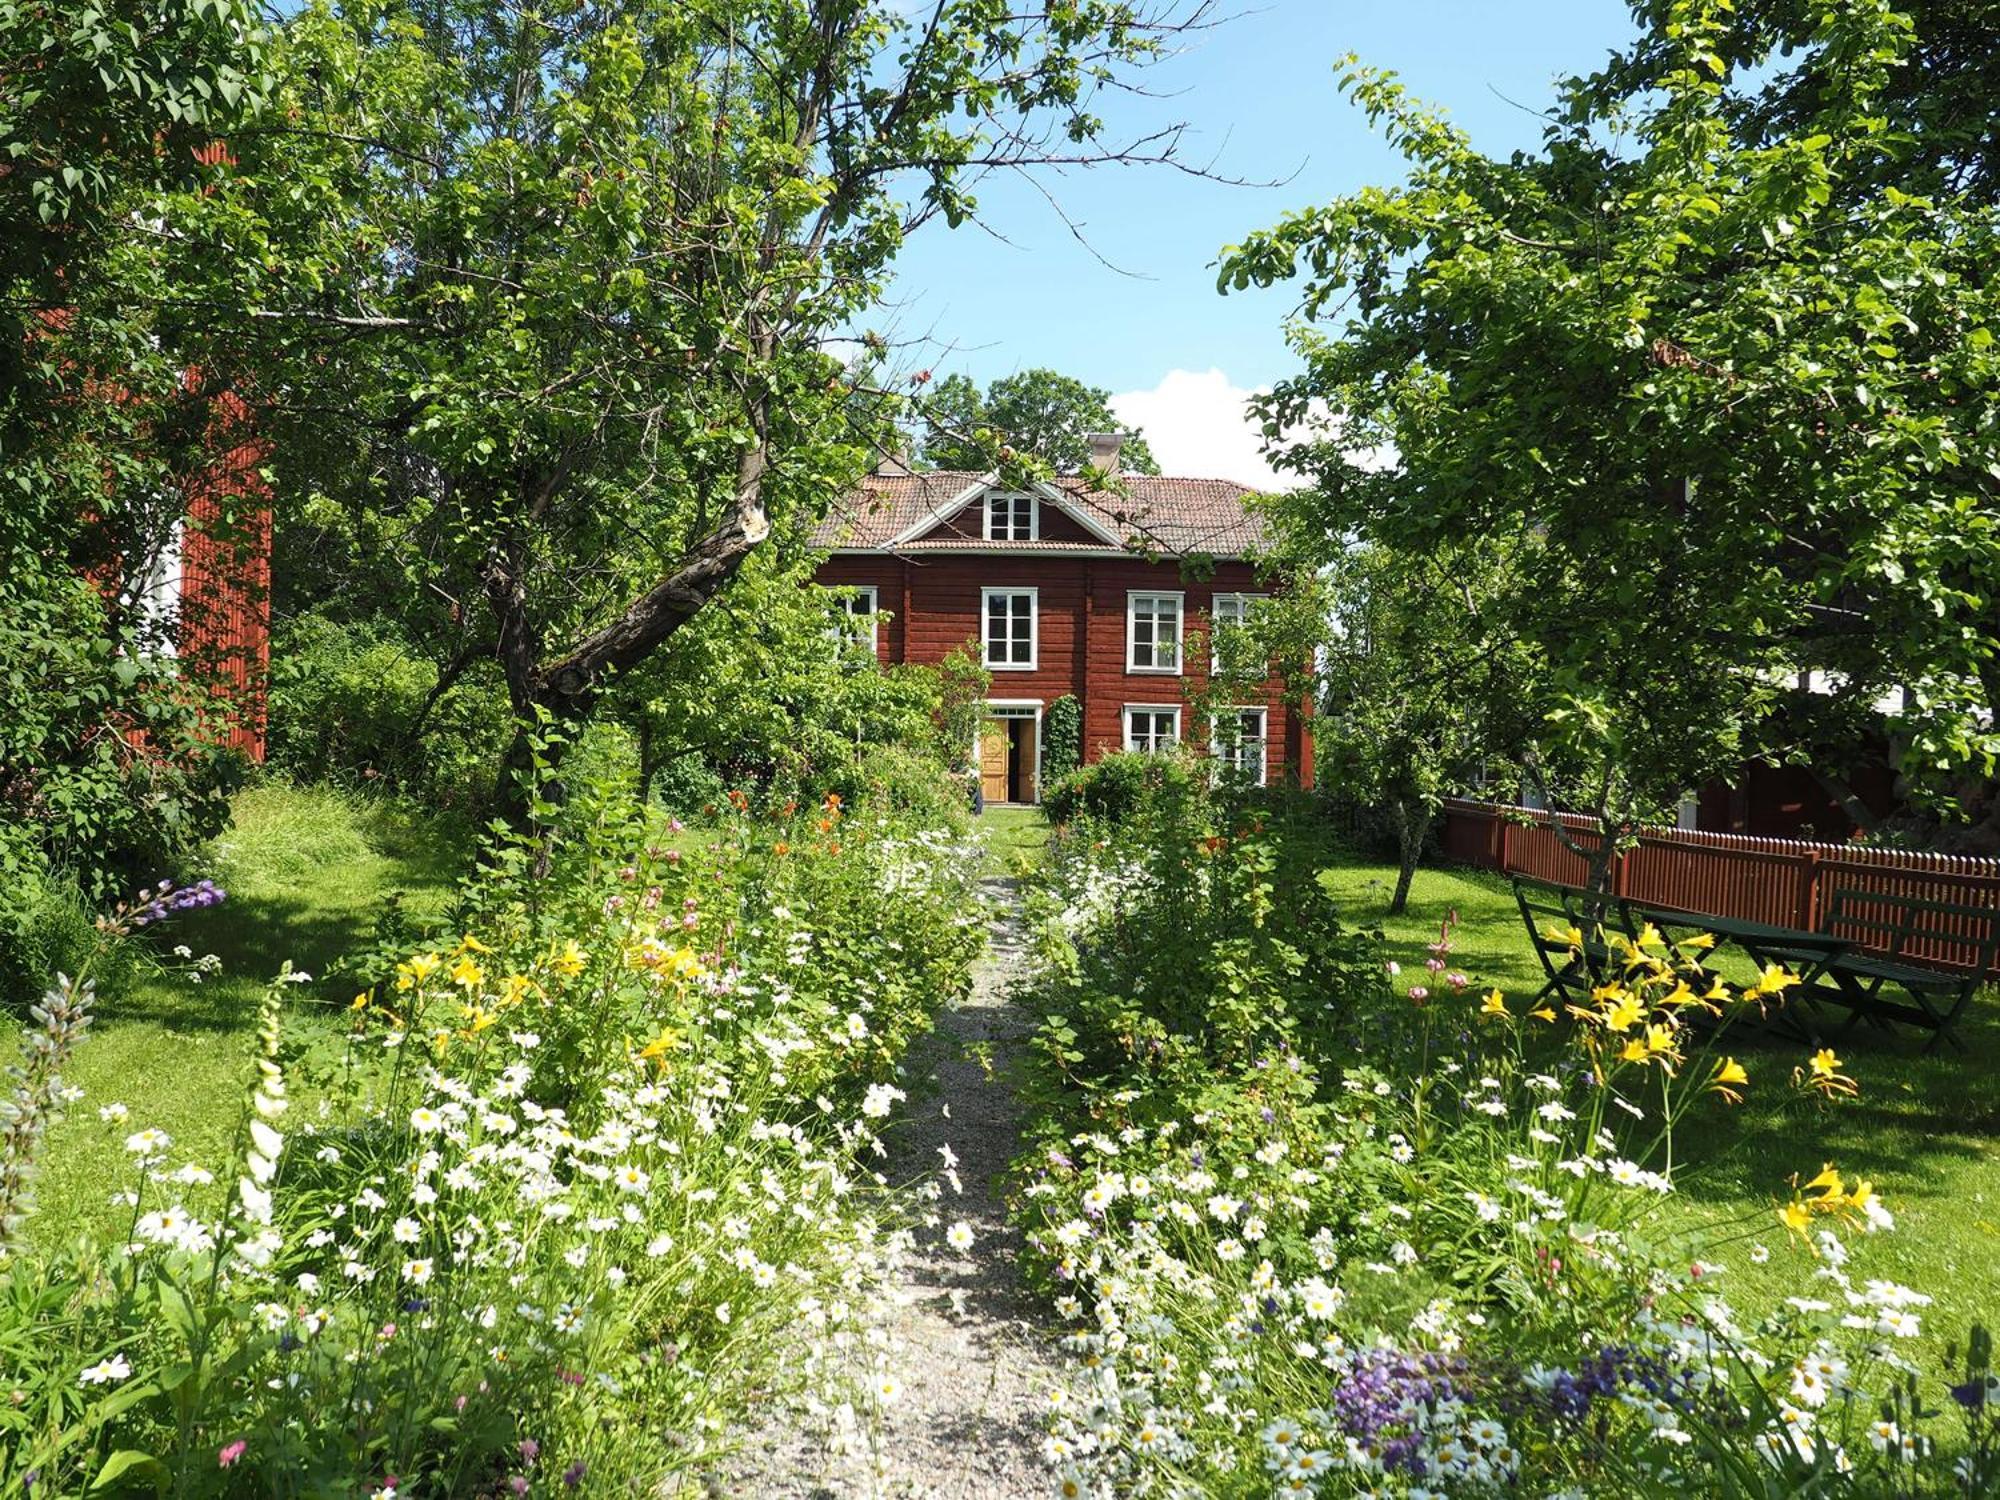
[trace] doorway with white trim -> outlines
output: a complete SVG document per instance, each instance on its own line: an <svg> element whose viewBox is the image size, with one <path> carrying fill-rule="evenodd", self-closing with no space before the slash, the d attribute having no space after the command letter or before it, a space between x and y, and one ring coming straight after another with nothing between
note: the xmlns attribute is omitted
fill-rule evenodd
<svg viewBox="0 0 2000 1500"><path fill-rule="evenodd" d="M981 727L977 746L982 798L985 804L1032 804L1039 801L1041 762L1041 704L1037 701L1013 700L988 700L987 717Z"/></svg>

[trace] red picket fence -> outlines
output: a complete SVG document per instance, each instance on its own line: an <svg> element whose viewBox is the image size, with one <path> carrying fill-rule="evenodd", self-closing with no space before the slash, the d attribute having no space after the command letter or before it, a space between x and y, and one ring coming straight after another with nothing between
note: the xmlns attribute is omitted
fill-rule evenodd
<svg viewBox="0 0 2000 1500"><path fill-rule="evenodd" d="M2000 915L2000 859L1649 827L1641 833L1636 847L1614 857L1611 870L1613 895L1679 911L1818 931L1832 914L1835 892L1850 891L1893 900L1937 901L1986 908L1993 916L1939 916L1902 949L1902 957L1942 968L1968 969L1977 963L1978 944ZM1569 885L1582 885L1587 880L1587 861L1564 845L1550 825L1559 820L1580 847L1593 849L1599 836L1595 819L1454 799L1446 801L1442 846L1447 857L1476 867ZM1864 949L1886 947L1887 936L1858 929L1850 933ZM1884 909L1870 907L1866 915L1881 916Z"/></svg>

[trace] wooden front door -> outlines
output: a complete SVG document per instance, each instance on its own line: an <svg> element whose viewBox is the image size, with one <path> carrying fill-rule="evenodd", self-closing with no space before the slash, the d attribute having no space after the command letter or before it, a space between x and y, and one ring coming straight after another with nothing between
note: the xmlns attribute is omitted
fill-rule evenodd
<svg viewBox="0 0 2000 1500"><path fill-rule="evenodd" d="M1009 734L1007 722L999 720L989 720L981 727L979 762L983 799L990 804L1008 801Z"/></svg>
<svg viewBox="0 0 2000 1500"><path fill-rule="evenodd" d="M1014 753L1013 800L1031 804L1038 800L1037 773L1037 738L1038 722L1033 718L1016 718L1011 725Z"/></svg>

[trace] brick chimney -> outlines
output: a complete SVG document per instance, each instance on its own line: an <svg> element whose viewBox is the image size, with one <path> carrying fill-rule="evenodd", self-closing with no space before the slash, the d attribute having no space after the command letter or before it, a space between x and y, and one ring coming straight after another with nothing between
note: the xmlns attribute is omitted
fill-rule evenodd
<svg viewBox="0 0 2000 1500"><path fill-rule="evenodd" d="M907 438L899 434L892 445L880 450L873 472L879 476L896 477L907 476L912 473L908 448Z"/></svg>
<svg viewBox="0 0 2000 1500"><path fill-rule="evenodd" d="M1114 476L1122 472L1120 465L1120 452L1125 434L1116 431L1085 434L1089 450L1089 461L1092 467Z"/></svg>

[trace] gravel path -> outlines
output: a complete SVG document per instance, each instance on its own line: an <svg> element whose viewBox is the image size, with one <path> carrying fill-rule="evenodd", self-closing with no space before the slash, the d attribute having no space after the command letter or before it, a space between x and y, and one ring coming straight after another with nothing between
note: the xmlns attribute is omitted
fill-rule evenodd
<svg viewBox="0 0 2000 1500"><path fill-rule="evenodd" d="M904 1182L939 1171L943 1146L956 1153L962 1195L945 1188L937 1228L924 1230L879 1313L890 1340L890 1370L903 1387L866 1454L830 1455L823 1440L788 1431L755 1439L713 1494L737 1500L906 1500L1012 1500L1049 1493L1050 1475L1038 1452L1049 1389L1062 1380L1048 1330L1022 1283L1016 1260L1019 1238L1007 1222L997 1180L1017 1148L1020 1104L1007 1079L1032 1020L1007 997L1023 953L1014 880L995 877L983 883L995 913L990 952L978 967L970 995L941 1017L938 1030L912 1059L911 1111L889 1141L888 1179ZM945 1248L942 1229L962 1217L977 1237L969 1252Z"/></svg>

